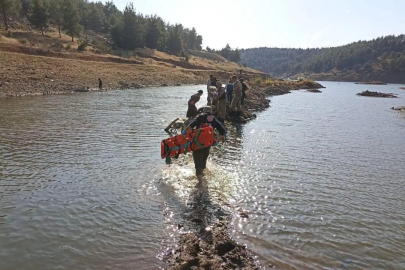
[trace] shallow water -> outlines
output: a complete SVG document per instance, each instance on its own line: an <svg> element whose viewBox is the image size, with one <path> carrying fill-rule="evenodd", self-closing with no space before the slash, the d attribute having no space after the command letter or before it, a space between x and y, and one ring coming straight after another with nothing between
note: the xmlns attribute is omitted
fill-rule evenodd
<svg viewBox="0 0 405 270"><path fill-rule="evenodd" d="M241 127L230 127L228 141L223 148L214 149L209 167L207 186L202 191L197 185L190 156L184 157L167 167L159 156L160 141L168 136L162 129L176 117L184 115L188 97L201 87L195 86L157 88L0 100L0 248L1 252L0 269L153 269L166 266L163 259L176 245L180 232L196 229L194 224L202 222L208 226L220 216L230 216L234 226L233 237L250 247L264 267L270 264L282 269L405 269L405 167L402 159L405 148L405 116L389 109L394 106L405 105L405 93L398 85L369 86L344 83L322 82L326 87L321 95L298 90L291 94L272 98L271 107L255 120ZM401 94L399 99L386 99L359 97L354 94L367 89Z"/></svg>

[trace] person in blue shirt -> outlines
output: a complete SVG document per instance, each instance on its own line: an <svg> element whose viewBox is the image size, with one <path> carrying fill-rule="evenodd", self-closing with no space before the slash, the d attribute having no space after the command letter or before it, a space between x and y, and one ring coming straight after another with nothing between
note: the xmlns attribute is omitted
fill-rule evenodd
<svg viewBox="0 0 405 270"><path fill-rule="evenodd" d="M227 100L230 105L232 103L233 87L233 83L232 78L231 76L227 84L226 85L225 89L226 91Z"/></svg>

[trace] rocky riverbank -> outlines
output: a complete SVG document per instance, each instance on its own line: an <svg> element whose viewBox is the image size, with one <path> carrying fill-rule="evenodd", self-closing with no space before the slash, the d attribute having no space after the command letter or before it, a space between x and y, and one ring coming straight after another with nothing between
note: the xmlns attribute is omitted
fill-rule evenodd
<svg viewBox="0 0 405 270"><path fill-rule="evenodd" d="M316 91L322 92L318 90L324 87L318 83L310 80L294 81L287 81L269 78L265 79L261 78L255 78L250 81L250 89L247 93L246 104L243 113L233 115L227 114L226 120L232 123L245 123L248 121L256 118L256 113L264 110L270 106L270 101L267 97L272 96L287 94L294 90L298 90L305 89L311 91Z"/></svg>

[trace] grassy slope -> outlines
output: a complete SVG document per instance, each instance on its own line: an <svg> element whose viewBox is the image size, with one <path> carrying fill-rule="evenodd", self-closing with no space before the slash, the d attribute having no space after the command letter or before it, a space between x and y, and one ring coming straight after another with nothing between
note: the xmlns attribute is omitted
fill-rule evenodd
<svg viewBox="0 0 405 270"><path fill-rule="evenodd" d="M105 87L113 89L131 87L135 88L139 85L186 84L204 83L211 73L223 80L232 74L239 74L240 68L237 64L230 62L225 62L194 56L187 62L179 57L156 51L144 49L130 54L126 58L105 54L96 54L93 47L89 46L85 52L77 52L77 42L72 43L70 38L64 34L60 40L55 30L49 32L44 36L24 28L23 30L14 30L12 37L6 37L5 31L1 32L0 45L0 97L11 96L36 95L70 92L74 89L87 87L96 88L98 84L97 79L102 78ZM243 68L244 76L253 76L262 73L249 68ZM206 57L213 59L210 55L206 53Z"/></svg>

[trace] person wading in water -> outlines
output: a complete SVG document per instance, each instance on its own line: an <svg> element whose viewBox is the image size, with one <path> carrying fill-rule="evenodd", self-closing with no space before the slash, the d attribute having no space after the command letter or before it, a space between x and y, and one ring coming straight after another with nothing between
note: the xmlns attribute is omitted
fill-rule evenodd
<svg viewBox="0 0 405 270"><path fill-rule="evenodd" d="M186 116L188 118L193 118L197 117L198 112L197 108L195 104L200 100L200 98L203 94L203 90L199 90L196 94L192 95L188 102L188 108Z"/></svg>
<svg viewBox="0 0 405 270"><path fill-rule="evenodd" d="M221 124L212 114L212 107L206 106L203 110L203 114L201 114L181 133L184 135L193 128L201 128L205 127L210 126L218 131L220 135L218 137L216 141L212 146L216 146L222 139L225 134L225 128ZM203 180L204 173L203 172L206 167L207 160L209 156L211 146L199 150L193 151L193 158L197 177L200 182Z"/></svg>

